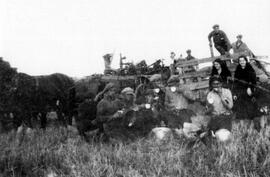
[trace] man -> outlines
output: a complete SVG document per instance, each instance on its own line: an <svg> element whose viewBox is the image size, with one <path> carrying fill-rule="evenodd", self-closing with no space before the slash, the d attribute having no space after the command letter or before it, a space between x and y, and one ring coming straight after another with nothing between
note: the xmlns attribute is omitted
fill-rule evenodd
<svg viewBox="0 0 270 177"><path fill-rule="evenodd" d="M232 47L234 55L235 54L245 55L247 56L254 57L254 55L250 49L248 47L242 40L242 37L244 37L240 34L236 36L237 40L236 42L232 43Z"/></svg>
<svg viewBox="0 0 270 177"><path fill-rule="evenodd" d="M173 52L171 52L170 55L171 61L172 59L172 64L170 64L170 71L172 76L175 72L176 68L175 67L176 62L177 64L177 59L175 58L176 56L177 55Z"/></svg>
<svg viewBox="0 0 270 177"><path fill-rule="evenodd" d="M232 94L230 90L222 87L221 81L220 77L218 77L214 76L210 78L211 80L211 86L213 89L208 93L207 98L207 108L208 106L207 114L210 115L211 119L208 125L209 130L213 133L213 136L218 136L219 138L219 133L221 129L223 132L227 132L226 137L222 139L225 140L229 139L230 132L232 128L232 112L231 110L233 106L233 103Z"/></svg>
<svg viewBox="0 0 270 177"><path fill-rule="evenodd" d="M121 111L123 107L123 106L122 102L118 99L117 94L118 86L117 88L116 84L110 83L106 85L106 89L104 92L104 97L97 105L97 115L96 119L92 121L92 124L96 126L99 130L99 133L104 133L104 124L105 124L111 120L113 119L121 116Z"/></svg>
<svg viewBox="0 0 270 177"><path fill-rule="evenodd" d="M219 28L219 24L218 26L217 24L213 26L213 31L209 33L208 38L209 42L209 46L212 47L212 43L211 39L213 38L214 45L215 47L221 55L223 55L228 54L230 49L231 49L231 45L229 39L228 39L226 34L221 30Z"/></svg>
<svg viewBox="0 0 270 177"><path fill-rule="evenodd" d="M141 76L140 79L140 84L136 87L135 94L135 103L139 105L142 104L146 103L146 97L148 90L152 88L151 85L150 81L147 77Z"/></svg>
<svg viewBox="0 0 270 177"><path fill-rule="evenodd" d="M124 102L124 106L126 109L130 108L134 106L134 100L135 96L134 91L132 88L128 87L124 88L121 92L122 100Z"/></svg>
<svg viewBox="0 0 270 177"><path fill-rule="evenodd" d="M181 89L178 87L180 82L178 76L172 76L168 81L168 87L166 87L165 98L165 108L172 110L176 110L187 109L189 105L189 101L192 100L194 101L196 99L195 94L191 93L193 92L187 88L183 87Z"/></svg>
<svg viewBox="0 0 270 177"><path fill-rule="evenodd" d="M191 60L195 60L195 56L194 58L191 54L191 50L189 48L186 52L187 54L187 58L186 56L185 60L190 61ZM196 70L198 66L199 65L194 65L196 66L188 66L187 71L188 72L192 72L196 71Z"/></svg>

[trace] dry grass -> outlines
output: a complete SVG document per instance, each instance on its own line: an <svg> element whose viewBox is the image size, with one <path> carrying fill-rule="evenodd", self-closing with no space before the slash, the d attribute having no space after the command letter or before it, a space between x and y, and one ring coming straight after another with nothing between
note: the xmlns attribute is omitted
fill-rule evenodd
<svg viewBox="0 0 270 177"><path fill-rule="evenodd" d="M169 176L193 176L218 177L222 176L227 177L254 176L270 176L270 144L269 137L270 127L259 133L251 129L239 124L235 124L232 141L226 144L213 143L211 150L202 144L198 144L192 149L188 149L186 140L171 138L160 143L150 139L140 139L130 143L118 142L109 143L95 142L86 143L75 134L63 129L50 128L45 131L36 131L27 136L16 137L15 133L4 134L0 136L0 176L6 177L11 176L63 176L78 177L82 176L99 177L104 176L113 177L117 176L132 177L140 176L147 177L158 176L162 177Z"/></svg>

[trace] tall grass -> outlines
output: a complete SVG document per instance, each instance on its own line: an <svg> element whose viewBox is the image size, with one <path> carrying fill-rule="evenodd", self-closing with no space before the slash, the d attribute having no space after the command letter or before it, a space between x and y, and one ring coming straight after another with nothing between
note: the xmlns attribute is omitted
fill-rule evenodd
<svg viewBox="0 0 270 177"><path fill-rule="evenodd" d="M193 176L218 177L222 176L227 177L254 176L270 176L270 143L269 138L270 126L259 133L252 129L236 123L233 127L233 136L231 141L225 144L213 142L211 149L200 143L192 148L188 148L187 141L183 138L176 139L172 137L164 141L157 141L147 138L129 142L112 141L108 143L98 142L94 142L87 143L75 134L63 128L50 128L45 131L38 130L26 136L17 137L14 133L4 134L0 136L0 176L6 177L11 176L29 176L33 177L44 176L68 176L72 177L89 176L97 177L104 176L113 177L118 176L131 177L140 176L147 177L158 176L162 177L169 176Z"/></svg>

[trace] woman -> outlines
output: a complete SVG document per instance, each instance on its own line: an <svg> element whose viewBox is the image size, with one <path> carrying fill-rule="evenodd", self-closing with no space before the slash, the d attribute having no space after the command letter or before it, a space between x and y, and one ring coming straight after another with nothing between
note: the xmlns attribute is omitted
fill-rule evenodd
<svg viewBox="0 0 270 177"><path fill-rule="evenodd" d="M211 76L217 76L221 78L221 81L223 85L224 88L228 87L228 80L231 76L231 73L228 68L225 62L223 61L220 58L216 59L213 63L213 64ZM209 85L211 86L211 82ZM211 87L210 88L211 90Z"/></svg>
<svg viewBox="0 0 270 177"><path fill-rule="evenodd" d="M245 56L240 56L238 60L240 62L239 63L236 69L234 77L235 79L233 93L234 93L235 105L234 109L236 113L236 118L253 120L255 117L259 115L258 107L256 101L254 91L255 93L256 79L256 74L254 70L250 64Z"/></svg>

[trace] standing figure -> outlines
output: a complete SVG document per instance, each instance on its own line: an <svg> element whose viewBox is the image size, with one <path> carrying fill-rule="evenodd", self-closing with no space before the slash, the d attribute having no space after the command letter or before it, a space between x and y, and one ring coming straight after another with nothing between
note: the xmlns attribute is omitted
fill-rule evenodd
<svg viewBox="0 0 270 177"><path fill-rule="evenodd" d="M228 54L230 49L231 49L231 45L229 39L228 40L226 33L219 29L219 24L218 26L217 24L213 26L213 31L209 33L208 38L209 42L209 46L212 47L212 43L211 38L213 38L214 45L215 47L221 55L223 55Z"/></svg>
<svg viewBox="0 0 270 177"><path fill-rule="evenodd" d="M232 47L234 55L235 54L241 54L247 56L254 57L254 55L250 49L248 47L242 40L242 35L240 34L236 36L237 40L236 42L232 43Z"/></svg>
<svg viewBox="0 0 270 177"><path fill-rule="evenodd" d="M191 54L191 50L189 48L186 52L187 54L187 58L186 56L185 60L190 61L191 60L195 60L195 56L194 58ZM196 70L198 67L198 65L193 65L195 66L188 66L188 71L186 72L192 72L196 71Z"/></svg>

